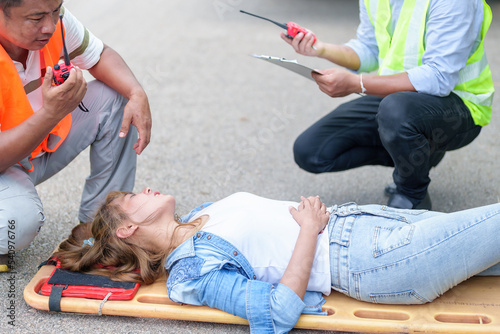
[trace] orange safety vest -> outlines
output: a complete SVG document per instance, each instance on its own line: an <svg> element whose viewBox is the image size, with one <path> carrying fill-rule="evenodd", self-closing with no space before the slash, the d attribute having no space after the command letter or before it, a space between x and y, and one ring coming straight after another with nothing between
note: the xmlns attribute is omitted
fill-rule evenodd
<svg viewBox="0 0 500 334"><path fill-rule="evenodd" d="M34 114L34 112L26 95L23 84L12 60L0 44L0 131L4 131L17 126ZM43 151L50 152L54 152L60 146L67 136L71 127L71 114L68 114L53 128L49 134L28 157L18 163L30 172L35 168L30 161ZM60 58L63 46L61 34L56 32L60 30L60 23L58 23L55 32L45 47L40 52L40 58L42 73L45 73L46 66L57 64ZM42 74L42 81L44 76Z"/></svg>

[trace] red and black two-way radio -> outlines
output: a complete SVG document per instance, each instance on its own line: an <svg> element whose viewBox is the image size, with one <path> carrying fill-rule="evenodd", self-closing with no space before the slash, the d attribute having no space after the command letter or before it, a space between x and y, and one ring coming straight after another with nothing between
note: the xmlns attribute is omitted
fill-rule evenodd
<svg viewBox="0 0 500 334"><path fill-rule="evenodd" d="M58 86L65 82L68 78L70 74L71 69L75 68L73 64L70 61L69 55L67 51L65 40L64 30L63 23L63 17L61 13L59 16L62 37L64 58L64 63L56 64L53 67L53 81L54 85ZM82 111L87 112L89 111L85 106L82 101L78 106Z"/></svg>
<svg viewBox="0 0 500 334"><path fill-rule="evenodd" d="M287 34L287 37L292 38L294 38L297 34L301 32L305 35L309 32L308 31L302 27L297 24L293 22L284 23L280 23L270 19L257 15L241 10L240 11L240 12L271 22L286 30ZM316 41L316 36L314 36L314 40L313 45Z"/></svg>
<svg viewBox="0 0 500 334"><path fill-rule="evenodd" d="M59 17L60 19L60 24L62 37L64 57L64 63L59 64L55 64L53 67L54 72L53 81L56 86L61 85L69 77L70 71L74 66L70 61L65 42L64 30L63 25L63 17L60 13Z"/></svg>

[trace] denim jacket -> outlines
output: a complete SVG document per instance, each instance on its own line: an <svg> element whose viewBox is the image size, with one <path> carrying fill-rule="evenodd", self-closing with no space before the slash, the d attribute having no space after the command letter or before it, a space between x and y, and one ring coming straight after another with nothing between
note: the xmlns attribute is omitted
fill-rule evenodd
<svg viewBox="0 0 500 334"><path fill-rule="evenodd" d="M176 302L194 305L206 305L248 319L251 333L285 333L293 328L302 313L313 314L327 314L320 309L325 301L320 292L307 292L303 300L285 285L281 284L274 285L266 282L257 280L253 270L247 259L229 242L211 233L200 231L176 248L167 258L165 266L169 274L167 281L167 288L170 299ZM185 215L183 221L188 221Z"/></svg>

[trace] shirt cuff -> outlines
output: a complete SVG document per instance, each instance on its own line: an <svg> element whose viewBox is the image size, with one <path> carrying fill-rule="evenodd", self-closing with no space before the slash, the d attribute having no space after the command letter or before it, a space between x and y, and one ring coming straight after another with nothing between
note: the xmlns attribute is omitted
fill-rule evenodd
<svg viewBox="0 0 500 334"><path fill-rule="evenodd" d="M246 310L247 320L249 321L249 325L252 333L273 333L274 330L272 306L269 297L273 289L272 285L266 282L255 280L247 280L246 299L247 303Z"/></svg>
<svg viewBox="0 0 500 334"><path fill-rule="evenodd" d="M302 313L306 305L298 295L286 285L282 284L278 284L271 292L271 308L273 321L278 333L285 333L289 331L294 327Z"/></svg>
<svg viewBox="0 0 500 334"><path fill-rule="evenodd" d="M366 46L357 39L352 39L343 45L350 47L354 51L358 56L360 60L360 65L359 69L355 72L359 73L366 72L372 72L378 68L378 60L366 47Z"/></svg>
<svg viewBox="0 0 500 334"><path fill-rule="evenodd" d="M440 85L431 67L427 65L423 65L414 68L407 71L408 76L411 83L417 92L422 93L428 94L436 96L448 96L453 89L444 84Z"/></svg>

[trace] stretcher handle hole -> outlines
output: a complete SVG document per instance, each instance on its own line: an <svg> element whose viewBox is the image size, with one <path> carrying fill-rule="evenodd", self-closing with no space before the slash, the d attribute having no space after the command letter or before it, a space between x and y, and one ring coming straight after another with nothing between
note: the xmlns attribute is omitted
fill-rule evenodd
<svg viewBox="0 0 500 334"><path fill-rule="evenodd" d="M354 312L354 316L365 319L373 319L386 320L401 321L405 321L410 319L410 316L408 314L401 312L388 311L372 310L359 310Z"/></svg>
<svg viewBox="0 0 500 334"><path fill-rule="evenodd" d="M434 317L437 321L445 323L457 323L478 324L487 324L491 323L491 319L487 316L475 314L439 314Z"/></svg>
<svg viewBox="0 0 500 334"><path fill-rule="evenodd" d="M331 308L325 307L324 308L323 306L322 311L327 313L327 316L330 316L335 314L335 310Z"/></svg>

